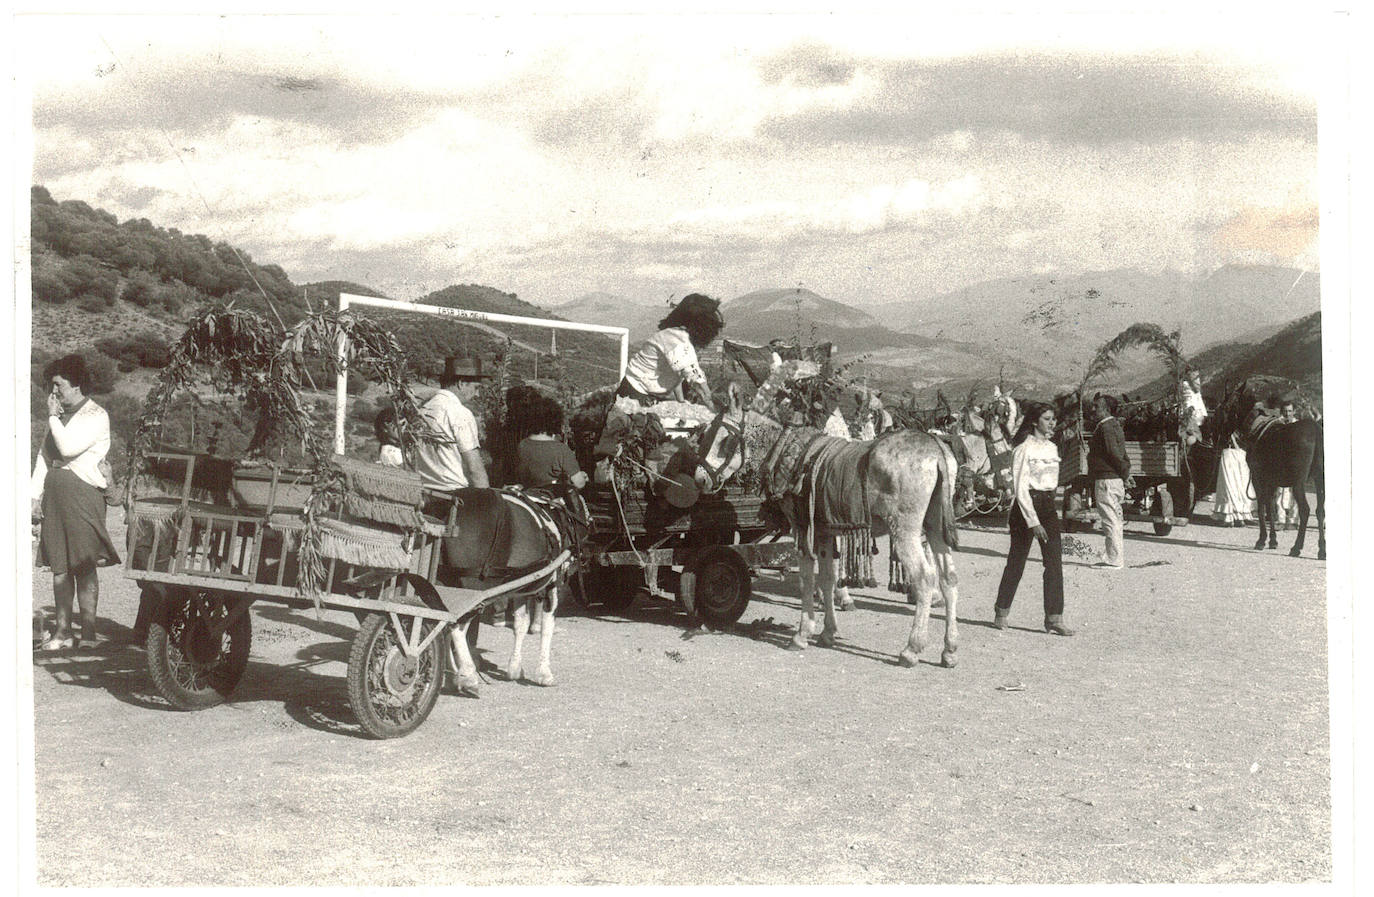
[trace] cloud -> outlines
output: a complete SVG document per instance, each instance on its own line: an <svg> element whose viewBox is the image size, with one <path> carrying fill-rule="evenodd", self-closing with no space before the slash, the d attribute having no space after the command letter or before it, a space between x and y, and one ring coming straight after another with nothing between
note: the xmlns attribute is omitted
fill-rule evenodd
<svg viewBox="0 0 1374 897"><path fill-rule="evenodd" d="M1313 253L1319 235L1320 215L1316 204L1297 209L1245 208L1232 217L1216 230L1212 238L1214 245L1221 249L1245 253L1264 253L1273 259L1291 263Z"/></svg>
<svg viewBox="0 0 1374 897"><path fill-rule="evenodd" d="M33 124L40 131L58 129L89 135L156 129L187 139L220 133L241 117L319 128L340 144L368 143L408 129L428 119L455 101L455 97L442 92L355 81L344 77L306 77L294 72L230 67L202 61L186 61L143 75L130 66L120 67L94 83L39 90L33 101Z"/></svg>
<svg viewBox="0 0 1374 897"><path fill-rule="evenodd" d="M911 179L899 184L883 184L835 199L805 203L796 201L770 201L730 206L717 206L679 211L670 218L669 226L680 226L690 231L747 233L770 239L788 239L802 232L842 232L856 234L925 223L935 217L960 216L977 210L986 199L979 179L975 174L937 184L920 179Z"/></svg>
<svg viewBox="0 0 1374 897"><path fill-rule="evenodd" d="M866 86L849 105L836 109L830 96L796 112L773 115L761 123L761 134L788 142L811 143L844 142L885 143L927 140L952 131L1008 132L1065 143L1167 140L1177 138L1224 138L1260 132L1315 139L1316 109L1313 100L1284 94L1263 85L1263 72L1197 56L987 55L940 61L893 60L853 56L847 69L828 54L823 71L850 73L849 84ZM758 63L759 78L766 83L811 83L817 62L815 46L803 45Z"/></svg>

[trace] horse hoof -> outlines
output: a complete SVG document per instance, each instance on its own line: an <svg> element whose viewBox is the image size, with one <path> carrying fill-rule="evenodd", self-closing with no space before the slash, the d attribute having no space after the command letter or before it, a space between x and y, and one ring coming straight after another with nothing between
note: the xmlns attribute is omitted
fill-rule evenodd
<svg viewBox="0 0 1374 897"><path fill-rule="evenodd" d="M799 643L795 640L791 640L786 647L786 650L791 652L800 653L804 651L806 647L804 643Z"/></svg>
<svg viewBox="0 0 1374 897"><path fill-rule="evenodd" d="M476 676L460 678L457 683L457 692L459 696L471 698L480 698L480 689L479 685L480 681Z"/></svg>
<svg viewBox="0 0 1374 897"><path fill-rule="evenodd" d="M1301 557L1301 549L1295 547L1288 552L1290 557Z"/></svg>
<svg viewBox="0 0 1374 897"><path fill-rule="evenodd" d="M906 649L899 653L899 662L903 667L910 668L917 666L917 654L909 649Z"/></svg>
<svg viewBox="0 0 1374 897"><path fill-rule="evenodd" d="M956 654L952 651L944 651L942 654L942 666L946 668L953 668L957 665L958 659Z"/></svg>
<svg viewBox="0 0 1374 897"><path fill-rule="evenodd" d="M1326 561L1326 551L1319 551L1317 555L1317 559L1322 561Z"/></svg>
<svg viewBox="0 0 1374 897"><path fill-rule="evenodd" d="M816 643L819 647L826 648L833 648L835 644L835 635L832 633L823 633L817 637Z"/></svg>
<svg viewBox="0 0 1374 897"><path fill-rule="evenodd" d="M553 687L556 683L552 674L536 673L532 675L527 674L524 678L525 681L531 684L543 687Z"/></svg>

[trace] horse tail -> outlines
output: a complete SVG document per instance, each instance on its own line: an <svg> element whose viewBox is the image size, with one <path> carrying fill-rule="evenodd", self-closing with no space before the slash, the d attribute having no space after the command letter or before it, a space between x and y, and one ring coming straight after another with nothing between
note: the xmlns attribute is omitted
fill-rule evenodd
<svg viewBox="0 0 1374 897"><path fill-rule="evenodd" d="M938 494L940 517L941 534L945 542L952 548L956 549L960 546L953 501L955 476L951 472L952 468L957 470L957 463L950 448L938 439L934 439L940 454L935 489Z"/></svg>

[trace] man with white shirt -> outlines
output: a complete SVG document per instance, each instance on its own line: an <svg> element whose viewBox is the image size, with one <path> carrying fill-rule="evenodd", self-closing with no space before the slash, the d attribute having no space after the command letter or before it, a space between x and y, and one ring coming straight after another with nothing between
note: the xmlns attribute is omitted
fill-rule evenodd
<svg viewBox="0 0 1374 897"><path fill-rule="evenodd" d="M479 383L491 377L484 372L481 358L448 357L445 361L445 370L439 380L440 390L420 407L421 415L441 438L439 442L420 441L415 454L415 469L420 474L422 485L430 491L448 493L468 486L486 488L489 484L486 468L480 453L480 437L476 419L467 404L475 401Z"/></svg>

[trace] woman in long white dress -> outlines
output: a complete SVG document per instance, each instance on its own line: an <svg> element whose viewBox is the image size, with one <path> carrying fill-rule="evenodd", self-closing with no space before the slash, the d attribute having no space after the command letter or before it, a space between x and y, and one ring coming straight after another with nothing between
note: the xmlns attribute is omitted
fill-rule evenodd
<svg viewBox="0 0 1374 897"><path fill-rule="evenodd" d="M1213 517L1227 525L1242 526L1254 520L1256 504L1244 450L1240 449L1233 433L1230 446L1221 452L1221 465L1215 495Z"/></svg>

